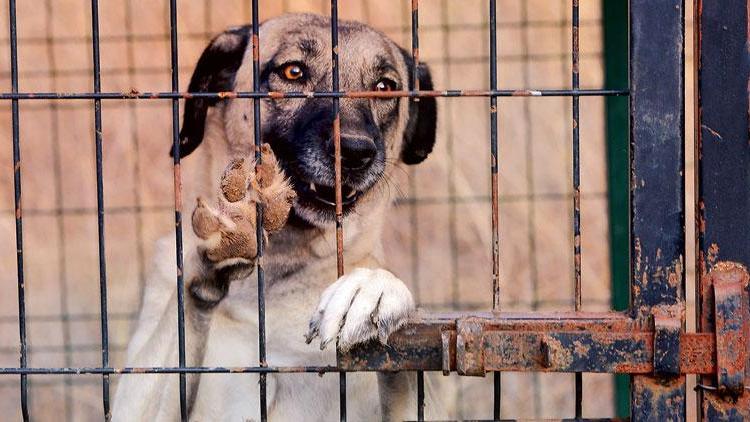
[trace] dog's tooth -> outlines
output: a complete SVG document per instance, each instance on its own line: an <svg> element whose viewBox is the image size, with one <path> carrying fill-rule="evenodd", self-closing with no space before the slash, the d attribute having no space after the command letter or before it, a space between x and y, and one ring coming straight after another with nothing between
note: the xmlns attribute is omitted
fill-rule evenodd
<svg viewBox="0 0 750 422"><path fill-rule="evenodd" d="M314 192L317 192L315 184L311 182L309 186L309 189Z"/></svg>
<svg viewBox="0 0 750 422"><path fill-rule="evenodd" d="M354 197L357 193L357 191L355 190L351 190L351 192L345 197L348 199L350 199Z"/></svg>

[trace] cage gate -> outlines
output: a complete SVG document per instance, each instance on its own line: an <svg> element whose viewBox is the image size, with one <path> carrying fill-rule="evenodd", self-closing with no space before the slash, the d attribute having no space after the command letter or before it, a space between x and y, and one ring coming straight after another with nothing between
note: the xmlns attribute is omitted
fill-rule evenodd
<svg viewBox="0 0 750 422"><path fill-rule="evenodd" d="M361 349L339 358L339 366L347 370L427 370L481 377L492 371L497 380L501 371L609 372L631 374L631 420L686 420L686 374L698 374L699 418L709 420L747 420L750 416L749 383L750 301L747 266L750 261L750 240L740 235L750 215L750 145L748 141L748 71L746 47L750 4L742 0L720 5L715 2L696 1L696 152L696 222L698 333L685 333L685 298L684 71L684 4L681 0L658 2L635 0L630 1L630 209L631 307L624 313L589 313L580 310L580 235L578 155L577 1L573 0L573 163L576 299L574 311L555 313L517 313L500 311L497 298L502 284L496 276L493 281L494 307L492 313L425 314L392 337L389 347ZM495 153L496 96L491 96L492 153ZM576 378L576 420L581 420L581 383ZM497 210L493 208L493 252L497 253ZM495 419L499 419L500 388L495 382ZM490 1L490 25L494 24L494 2ZM494 30L490 27L491 48L495 48ZM494 90L495 69L489 70ZM493 154L493 177L498 165Z"/></svg>
<svg viewBox="0 0 750 422"><path fill-rule="evenodd" d="M686 420L686 375L698 374L699 416L709 420L750 420L750 289L747 268L750 263L750 237L746 235L750 213L750 145L748 141L748 84L750 73L747 57L750 4L746 1L706 2L696 0L696 187L697 333L685 332L685 156L684 0L630 0L629 89L580 89L579 75L579 0L572 0L571 90L506 90L497 88L497 0L488 0L489 32L489 90L420 91L414 65L412 84L406 92L340 92L338 65L338 1L330 0L333 76L331 92L261 92L259 78L258 0L251 0L253 31L253 92L183 93L178 81L177 0L170 0L171 92L102 92L99 45L98 0L91 0L94 85L91 93L19 92L15 0L9 0L11 91L0 94L0 100L11 101L19 310L20 359L18 367L0 368L0 374L20 376L22 416L29 421L27 377L37 374L101 374L104 418L109 418L110 374L179 373L182 420L187 420L186 373L259 373L261 421L267 419L266 378L268 373L339 373L341 420L346 420L346 373L352 371L416 371L419 420L424 420L424 371L456 372L468 376L494 375L494 420L500 419L500 375L503 371L576 373L575 420L583 419L581 373L590 372L631 374L631 420ZM403 330L392 336L387 347L374 345L339 354L336 367L275 367L266 362L264 272L258 259L259 359L257 367L186 367L183 298L180 178L179 101L188 97L223 98L228 96L253 99L255 146L260 146L260 100L271 98L331 98L336 117L334 121L337 263L339 276L343 274L343 220L338 103L340 98L408 97L411 102L423 97L486 97L489 104L490 134L488 149L491 159L492 285L493 309L483 313L465 312L417 315ZM27 360L19 118L19 102L34 99L53 100L90 99L94 102L101 327L101 367L29 367ZM172 106L177 267L179 363L177 367L112 368L109 361L107 287L104 247L104 197L102 183L102 130L101 101L106 100L169 100ZM500 255L503 245L499 237L498 176L502 161L498 151L498 97L558 96L571 98L572 163L575 301L571 312L510 312L499 309L502 293L514 280L500 280ZM625 312L588 312L582 309L581 266L579 97L584 96L628 96L630 101L630 309ZM412 57L419 63L419 1L411 0ZM259 257L263 255L262 229L258 228ZM258 221L262 220L263 207L258 207Z"/></svg>

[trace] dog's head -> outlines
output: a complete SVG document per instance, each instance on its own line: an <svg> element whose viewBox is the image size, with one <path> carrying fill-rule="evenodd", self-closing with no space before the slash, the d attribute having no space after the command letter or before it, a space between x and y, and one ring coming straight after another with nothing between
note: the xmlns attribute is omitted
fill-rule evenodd
<svg viewBox="0 0 750 422"><path fill-rule="evenodd" d="M417 101L406 98L379 98L359 99L341 98L340 103L340 120L343 203L345 213L351 212L363 202L377 200L378 185L385 182L389 169L397 163L416 164L424 160L433 149L436 131L436 103L434 98L423 98ZM263 99L261 109L262 141L269 143L298 194L294 209L295 214L308 223L318 225L332 221L335 207L334 184L333 100L329 98L298 98L294 99ZM286 15L267 21L260 26L260 90L265 91L330 91L332 87L332 70L330 20L324 16L306 15ZM413 63L410 55L381 33L361 23L340 21L339 28L340 91L384 91L407 90L414 82L410 80ZM250 26L228 30L214 39L203 53L195 69L189 88L190 92L252 91L252 52ZM224 100L224 130L230 143L252 144L253 117L252 100ZM182 157L190 154L203 140L207 110L219 101L193 98L186 101L184 122L180 136ZM421 63L417 68L420 90L432 90L432 82L428 68Z"/></svg>

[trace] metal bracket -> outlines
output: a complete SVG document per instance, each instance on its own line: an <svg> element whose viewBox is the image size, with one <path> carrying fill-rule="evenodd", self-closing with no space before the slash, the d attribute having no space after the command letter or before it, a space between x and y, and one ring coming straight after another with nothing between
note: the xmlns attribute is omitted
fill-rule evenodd
<svg viewBox="0 0 750 422"><path fill-rule="evenodd" d="M682 325L680 319L654 315L654 349L653 362L654 374L665 376L674 376L680 374L680 356Z"/></svg>
<svg viewBox="0 0 750 422"><path fill-rule="evenodd" d="M459 375L476 376L485 376L484 347L483 324L481 319L475 318L465 318L456 321L456 370Z"/></svg>
<svg viewBox="0 0 750 422"><path fill-rule="evenodd" d="M717 388L720 394L727 394L737 397L744 393L745 368L747 359L746 325L748 309L747 297L744 291L747 284L747 273L729 272L714 278L713 288L714 292L714 301L717 369ZM740 277L732 276L737 273Z"/></svg>

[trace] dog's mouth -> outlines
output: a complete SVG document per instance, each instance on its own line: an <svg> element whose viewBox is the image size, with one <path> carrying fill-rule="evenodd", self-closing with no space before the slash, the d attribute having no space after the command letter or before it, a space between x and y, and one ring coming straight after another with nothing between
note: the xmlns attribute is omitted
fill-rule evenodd
<svg viewBox="0 0 750 422"><path fill-rule="evenodd" d="M299 183L296 189L299 197L322 207L336 207L336 196L335 187L310 182L306 184ZM349 207L354 205L360 197L363 192L342 184L342 206Z"/></svg>

